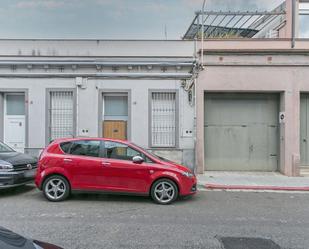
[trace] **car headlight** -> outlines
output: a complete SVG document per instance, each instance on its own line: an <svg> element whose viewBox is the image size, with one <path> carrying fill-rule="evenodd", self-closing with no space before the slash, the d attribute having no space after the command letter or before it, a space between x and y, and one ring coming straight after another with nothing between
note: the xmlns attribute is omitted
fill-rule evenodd
<svg viewBox="0 0 309 249"><path fill-rule="evenodd" d="M194 177L194 174L190 172L182 172L182 175L187 177L190 178Z"/></svg>
<svg viewBox="0 0 309 249"><path fill-rule="evenodd" d="M12 171L13 169L13 165L11 163L1 160L0 161L0 171Z"/></svg>

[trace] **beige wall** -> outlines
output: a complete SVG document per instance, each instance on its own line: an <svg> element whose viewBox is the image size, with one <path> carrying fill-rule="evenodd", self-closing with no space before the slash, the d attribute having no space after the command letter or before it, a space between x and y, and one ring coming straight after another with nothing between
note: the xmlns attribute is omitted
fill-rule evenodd
<svg viewBox="0 0 309 249"><path fill-rule="evenodd" d="M272 92L280 94L280 111L284 111L286 115L285 123L280 125L280 155L279 170L284 174L290 176L295 176L299 174L299 167L298 169L300 151L299 147L300 117L300 92L309 92L309 64L304 54L288 54L283 51L270 53L260 53L256 52L251 54L234 53L230 53L226 50L217 54L214 52L206 54L204 58L205 64L205 69L199 74L197 85L197 140L196 153L198 172L202 173L208 168L204 163L204 95L205 91L214 92ZM275 44L270 45L275 47Z"/></svg>

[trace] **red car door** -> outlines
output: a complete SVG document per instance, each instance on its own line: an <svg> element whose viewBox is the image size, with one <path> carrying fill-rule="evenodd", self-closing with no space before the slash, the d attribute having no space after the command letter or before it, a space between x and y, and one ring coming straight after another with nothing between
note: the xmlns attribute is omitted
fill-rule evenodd
<svg viewBox="0 0 309 249"><path fill-rule="evenodd" d="M146 161L141 164L137 164L132 161L132 158L137 155L138 155L146 159L144 154L140 151L136 150L125 144L116 142L106 141L104 143L104 151L105 151L103 159L104 183L105 187L107 190L123 192L142 193L147 193L149 185L151 182L151 171L153 166L151 163Z"/></svg>
<svg viewBox="0 0 309 249"><path fill-rule="evenodd" d="M101 149L102 143L98 140L80 140L76 141L73 141L69 151L63 158L64 164L71 177L71 183L73 189L87 189L94 190L103 188L100 186L102 174L102 166Z"/></svg>

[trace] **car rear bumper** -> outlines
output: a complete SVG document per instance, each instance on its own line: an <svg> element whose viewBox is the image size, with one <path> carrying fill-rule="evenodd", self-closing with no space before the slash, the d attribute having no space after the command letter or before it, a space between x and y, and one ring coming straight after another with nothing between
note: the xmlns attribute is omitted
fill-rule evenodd
<svg viewBox="0 0 309 249"><path fill-rule="evenodd" d="M30 170L17 171L7 172L0 172L0 189L3 189L15 187L27 184L33 182L36 173L36 169L32 169Z"/></svg>

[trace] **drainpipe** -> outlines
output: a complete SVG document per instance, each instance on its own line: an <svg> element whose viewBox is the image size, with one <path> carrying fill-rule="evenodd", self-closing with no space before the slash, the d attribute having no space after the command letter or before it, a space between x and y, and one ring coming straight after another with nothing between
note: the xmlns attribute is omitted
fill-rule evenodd
<svg viewBox="0 0 309 249"><path fill-rule="evenodd" d="M292 0L292 37L291 48L295 48L295 32L296 16L296 0Z"/></svg>
<svg viewBox="0 0 309 249"><path fill-rule="evenodd" d="M197 173L197 78L195 78L194 81L194 173Z"/></svg>
<svg viewBox="0 0 309 249"><path fill-rule="evenodd" d="M76 108L75 127L75 133L74 131L72 137L78 137L79 135L79 100L79 88L82 86L83 82L83 78L81 77L77 77L75 78L76 94L76 98L75 96L76 102Z"/></svg>
<svg viewBox="0 0 309 249"><path fill-rule="evenodd" d="M202 12L202 31L201 46L201 59L202 69L204 66L204 15L206 3L206 0L203 1Z"/></svg>

